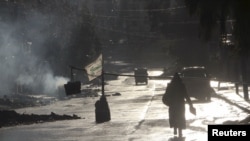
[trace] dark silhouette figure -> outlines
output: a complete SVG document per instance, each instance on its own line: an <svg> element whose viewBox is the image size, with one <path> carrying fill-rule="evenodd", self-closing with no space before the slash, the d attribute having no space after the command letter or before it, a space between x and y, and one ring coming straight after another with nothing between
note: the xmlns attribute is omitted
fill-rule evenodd
<svg viewBox="0 0 250 141"><path fill-rule="evenodd" d="M185 99L188 103L190 108L190 112L194 114L196 114L196 112L195 108L194 108L189 96L188 96L185 85L183 84L181 79L177 72L174 76L174 77L168 85L166 89L166 91L164 95L167 95L165 99L163 99L163 101L167 101L167 106L169 106L169 118L170 128L174 128L174 135L178 134L177 133L177 128L180 139L182 136L182 130L186 128L185 108Z"/></svg>
<svg viewBox="0 0 250 141"><path fill-rule="evenodd" d="M103 94L100 98L100 100L98 100L95 104L95 109L96 119L96 123L102 123L108 121L112 120L111 119L109 106L107 102L106 98Z"/></svg>

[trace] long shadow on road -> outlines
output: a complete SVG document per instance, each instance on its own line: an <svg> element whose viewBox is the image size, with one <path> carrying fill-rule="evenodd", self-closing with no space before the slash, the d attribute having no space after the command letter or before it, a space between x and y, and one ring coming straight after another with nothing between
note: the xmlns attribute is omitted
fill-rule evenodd
<svg viewBox="0 0 250 141"><path fill-rule="evenodd" d="M240 109L249 114L250 112L250 110L249 110L246 108L236 103L235 103L228 99L224 97L217 94L213 95L213 97L224 100L226 102L231 105L235 106Z"/></svg>

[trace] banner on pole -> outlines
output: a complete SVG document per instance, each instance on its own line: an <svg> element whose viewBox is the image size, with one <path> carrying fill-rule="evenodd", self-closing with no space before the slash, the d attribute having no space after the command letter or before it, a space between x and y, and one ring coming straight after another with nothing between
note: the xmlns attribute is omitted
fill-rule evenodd
<svg viewBox="0 0 250 141"><path fill-rule="evenodd" d="M85 67L85 68L87 72L89 81L90 81L94 79L102 74L102 54L100 54L100 56L94 61Z"/></svg>

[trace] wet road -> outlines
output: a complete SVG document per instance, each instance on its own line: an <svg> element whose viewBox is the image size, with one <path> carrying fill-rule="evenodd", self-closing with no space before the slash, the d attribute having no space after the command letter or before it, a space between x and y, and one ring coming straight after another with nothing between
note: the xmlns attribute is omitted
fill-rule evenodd
<svg viewBox="0 0 250 141"><path fill-rule="evenodd" d="M46 114L50 114L50 112L54 112L58 114L75 114L83 118L82 119L76 120L51 122L28 125L23 125L15 127L0 128L0 140L3 141L59 141L137 141L167 141L174 140L173 132L168 123L168 107L162 104L161 99L166 87L166 85L169 80L149 80L149 85L141 85L135 86L134 78L132 77L121 76L116 80L109 81L105 87L105 92L109 104L111 115L111 121L99 124L95 124L95 109L94 104L100 97L83 97L71 98L67 100L59 101L53 104L45 106L20 109L17 109L17 112L23 113ZM187 125L187 129L183 131L184 138L181 140L190 141L207 141L207 124L220 124L229 120L241 120L249 114L236 106L232 105L220 97L213 96L210 102L204 102L194 101L194 105L197 111L197 116L192 115L187 109L186 111ZM120 93L120 96L111 96L115 93ZM188 104L185 108L188 109Z"/></svg>

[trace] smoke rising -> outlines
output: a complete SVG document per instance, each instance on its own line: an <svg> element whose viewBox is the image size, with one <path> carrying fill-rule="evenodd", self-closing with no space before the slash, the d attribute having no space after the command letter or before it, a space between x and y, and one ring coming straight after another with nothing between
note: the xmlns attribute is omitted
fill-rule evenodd
<svg viewBox="0 0 250 141"><path fill-rule="evenodd" d="M25 19L18 19L15 22L11 21L6 21L0 20L0 64L0 81L1 79L0 88L0 96L5 95L17 93L40 94L56 94L58 88L65 84L69 81L69 78L55 73L51 66L55 68L57 63L54 59L57 59L60 54L60 49L64 49L68 44L68 40L64 39L59 39L58 32L62 32L59 26L53 26L59 21L57 15L53 15L52 13L45 14L38 11L33 11L33 13L26 15ZM62 41L57 43L54 49L52 45L49 46L48 43L56 41L60 40ZM70 28L70 24L66 22L68 28ZM57 53L57 57L52 53ZM8 15L8 13L3 13Z"/></svg>
<svg viewBox="0 0 250 141"><path fill-rule="evenodd" d="M72 1L66 0L55 0L45 1L36 0L28 2L24 1L17 2L9 1L5 1L6 5L0 8L7 8L0 13L0 81L0 96L16 93L39 94L56 94L58 88L69 81L70 71L69 66L84 67L87 63L89 61L99 54L101 46L94 29L90 15L88 9L83 0L76 0Z"/></svg>

